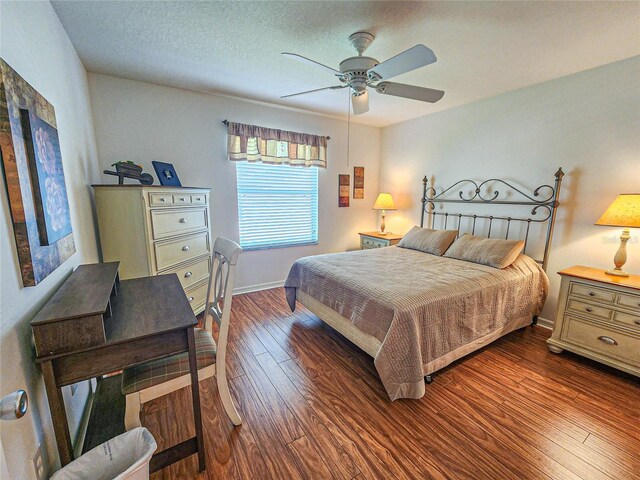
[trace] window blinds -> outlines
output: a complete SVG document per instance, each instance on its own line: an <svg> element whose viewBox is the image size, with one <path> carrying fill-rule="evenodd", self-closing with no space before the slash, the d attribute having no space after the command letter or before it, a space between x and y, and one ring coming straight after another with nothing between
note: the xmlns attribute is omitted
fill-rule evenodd
<svg viewBox="0 0 640 480"><path fill-rule="evenodd" d="M236 165L240 243L243 249L252 250L318 243L318 168L299 168L286 165L275 165L239 161Z"/></svg>

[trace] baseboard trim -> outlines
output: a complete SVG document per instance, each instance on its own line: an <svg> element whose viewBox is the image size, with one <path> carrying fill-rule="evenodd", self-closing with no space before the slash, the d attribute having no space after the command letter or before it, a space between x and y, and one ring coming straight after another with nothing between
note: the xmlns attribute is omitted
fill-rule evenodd
<svg viewBox="0 0 640 480"><path fill-rule="evenodd" d="M551 320L546 318L540 317L538 317L538 320L537 325L541 327L553 330L554 326L554 321Z"/></svg>
<svg viewBox="0 0 640 480"><path fill-rule="evenodd" d="M233 290L234 295L254 292L273 288L282 287L284 284L284 280L280 280L278 281L270 282L243 287L239 287Z"/></svg>

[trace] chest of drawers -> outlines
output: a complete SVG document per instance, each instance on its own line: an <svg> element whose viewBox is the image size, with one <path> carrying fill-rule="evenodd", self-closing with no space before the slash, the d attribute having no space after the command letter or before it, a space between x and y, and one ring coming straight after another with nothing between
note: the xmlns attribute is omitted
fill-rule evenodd
<svg viewBox="0 0 640 480"><path fill-rule="evenodd" d="M560 272L562 279L557 316L553 334L547 341L548 347L552 352L559 353L565 349L635 375L640 376L640 276L621 277L607 276L603 270L577 266Z"/></svg>
<svg viewBox="0 0 640 480"><path fill-rule="evenodd" d="M103 262L120 261L120 279L126 279L161 274L176 273L195 313L203 312L210 268L211 243L209 202L210 190L203 188L196 188L125 185L94 185L95 199Z"/></svg>

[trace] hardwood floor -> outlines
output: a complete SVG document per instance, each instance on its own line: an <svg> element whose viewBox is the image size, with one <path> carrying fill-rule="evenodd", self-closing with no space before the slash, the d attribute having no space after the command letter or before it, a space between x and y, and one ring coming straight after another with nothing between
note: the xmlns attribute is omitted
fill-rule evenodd
<svg viewBox="0 0 640 480"><path fill-rule="evenodd" d="M422 399L390 402L376 375L373 360L301 306L293 314L289 312L282 288L234 296L228 366L231 389L244 420L243 426L234 428L222 409L213 378L200 383L207 454L207 471L198 475L195 455L151 476L153 480L184 478L215 479L402 479L406 478L511 479L640 479L640 384L637 379L566 352L558 356L548 351L545 342L551 331L533 326L509 335L437 373ZM188 388L144 405L142 422L154 435L161 450L194 434Z"/></svg>

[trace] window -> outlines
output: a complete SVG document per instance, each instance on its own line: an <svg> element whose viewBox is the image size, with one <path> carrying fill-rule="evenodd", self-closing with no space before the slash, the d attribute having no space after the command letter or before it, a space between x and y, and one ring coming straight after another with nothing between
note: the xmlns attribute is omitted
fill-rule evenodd
<svg viewBox="0 0 640 480"><path fill-rule="evenodd" d="M318 168L293 167L286 165L273 165L260 163L236 162L240 244L246 250L263 249L311 244L318 243Z"/></svg>

